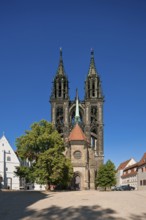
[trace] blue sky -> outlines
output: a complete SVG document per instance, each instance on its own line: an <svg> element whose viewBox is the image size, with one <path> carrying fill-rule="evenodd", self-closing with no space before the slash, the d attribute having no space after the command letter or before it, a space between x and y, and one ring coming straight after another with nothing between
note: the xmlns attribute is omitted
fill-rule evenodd
<svg viewBox="0 0 146 220"><path fill-rule="evenodd" d="M110 159L118 166L123 161L133 157L138 161L146 150L146 97L145 99L146 76L146 0L73 0L75 1L60 0L28 0L22 1L0 0L0 98L1 102L0 109L0 136L2 136L3 130L14 150L16 138L23 134L25 130L29 129L31 124L42 119L51 120L49 99L52 85L52 81L57 69L59 60L59 48L63 47L63 57L65 69L70 82L70 97L74 100L76 87L79 91L79 96L81 100L84 98L84 81L88 71L90 59L90 49L94 48L96 67L101 76L103 91L105 96L104 113L104 138L105 160Z"/></svg>

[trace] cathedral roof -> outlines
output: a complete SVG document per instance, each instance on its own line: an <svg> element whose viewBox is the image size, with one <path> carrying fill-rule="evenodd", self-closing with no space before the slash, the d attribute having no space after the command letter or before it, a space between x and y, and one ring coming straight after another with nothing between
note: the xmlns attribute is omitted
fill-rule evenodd
<svg viewBox="0 0 146 220"><path fill-rule="evenodd" d="M69 136L69 141L87 141L87 139L85 135L82 130L78 124L78 122L72 130Z"/></svg>

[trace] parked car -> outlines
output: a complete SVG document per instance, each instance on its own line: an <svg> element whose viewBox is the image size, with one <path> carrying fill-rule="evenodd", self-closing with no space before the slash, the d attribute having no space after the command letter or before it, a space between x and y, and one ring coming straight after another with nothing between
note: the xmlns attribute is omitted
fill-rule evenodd
<svg viewBox="0 0 146 220"><path fill-rule="evenodd" d="M129 185L122 185L121 187L124 191L128 191L133 190L136 188Z"/></svg>
<svg viewBox="0 0 146 220"><path fill-rule="evenodd" d="M112 188L112 191L128 191L133 190L136 188L129 185L123 185L121 186L116 186Z"/></svg>
<svg viewBox="0 0 146 220"><path fill-rule="evenodd" d="M135 187L128 185L121 185L123 186L119 186L117 189L117 191L128 191L136 189L135 188Z"/></svg>
<svg viewBox="0 0 146 220"><path fill-rule="evenodd" d="M131 186L130 185L131 190L135 190L135 187Z"/></svg>
<svg viewBox="0 0 146 220"><path fill-rule="evenodd" d="M114 191L122 191L121 186L114 186L114 188L113 186L111 190Z"/></svg>

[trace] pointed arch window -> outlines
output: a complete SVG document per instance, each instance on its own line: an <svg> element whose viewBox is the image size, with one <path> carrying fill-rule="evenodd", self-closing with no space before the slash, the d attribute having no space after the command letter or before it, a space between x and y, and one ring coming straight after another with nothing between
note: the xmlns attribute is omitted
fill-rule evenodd
<svg viewBox="0 0 146 220"><path fill-rule="evenodd" d="M61 97L61 81L59 81L59 89L58 96Z"/></svg>
<svg viewBox="0 0 146 220"><path fill-rule="evenodd" d="M93 78L92 85L92 96L95 97L95 83Z"/></svg>
<svg viewBox="0 0 146 220"><path fill-rule="evenodd" d="M87 81L88 87L88 97L90 97L90 85L89 81Z"/></svg>
<svg viewBox="0 0 146 220"><path fill-rule="evenodd" d="M63 98L65 98L66 92L66 84L67 86L66 82L64 82L63 87Z"/></svg>
<svg viewBox="0 0 146 220"><path fill-rule="evenodd" d="M96 106L92 106L91 109L91 123L93 124L94 122L94 125L97 121L97 107Z"/></svg>
<svg viewBox="0 0 146 220"><path fill-rule="evenodd" d="M97 127L95 126L91 128L91 148L95 150L96 150L96 147L97 143L96 145L97 141Z"/></svg>
<svg viewBox="0 0 146 220"><path fill-rule="evenodd" d="M54 83L54 94L56 99L56 92L57 88L56 87L56 83Z"/></svg>
<svg viewBox="0 0 146 220"><path fill-rule="evenodd" d="M63 107L57 107L56 114L56 119L57 125L63 125L64 121L63 112Z"/></svg>

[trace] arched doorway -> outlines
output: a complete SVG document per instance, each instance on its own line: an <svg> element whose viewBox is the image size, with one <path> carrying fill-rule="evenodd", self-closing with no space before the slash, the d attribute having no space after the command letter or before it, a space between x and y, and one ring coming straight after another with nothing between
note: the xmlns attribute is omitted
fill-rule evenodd
<svg viewBox="0 0 146 220"><path fill-rule="evenodd" d="M76 190L80 190L81 188L81 177L80 173L76 172L75 174L74 172L73 184L73 188Z"/></svg>

